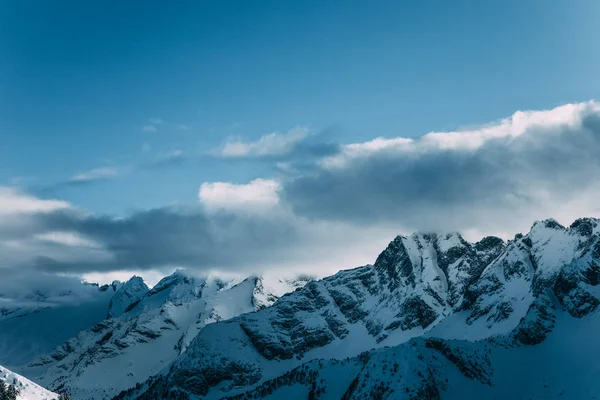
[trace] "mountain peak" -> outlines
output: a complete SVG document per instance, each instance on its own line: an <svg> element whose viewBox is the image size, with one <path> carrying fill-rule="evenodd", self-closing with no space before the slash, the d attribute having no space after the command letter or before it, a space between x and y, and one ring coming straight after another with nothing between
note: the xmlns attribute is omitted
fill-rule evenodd
<svg viewBox="0 0 600 400"><path fill-rule="evenodd" d="M570 230L576 232L582 236L591 236L594 232L594 231L598 229L599 224L599 220L595 218L588 217L584 218L580 218L574 221L569 227Z"/></svg>
<svg viewBox="0 0 600 400"><path fill-rule="evenodd" d="M499 246L503 246L505 244L504 240L498 237L494 236L487 236L475 243L475 248L480 251L483 251L491 249L496 248Z"/></svg>
<svg viewBox="0 0 600 400"><path fill-rule="evenodd" d="M404 236L396 236L388 245L386 249L378 256L374 264L375 269L380 273L381 279L387 281L390 289L391 290L398 285L398 281L402 278L405 278L414 285L415 281L415 278L412 264L406 247L404 242L408 239Z"/></svg>
<svg viewBox="0 0 600 400"><path fill-rule="evenodd" d="M150 290L141 277L134 276L125 283L120 285L120 286L111 300L109 306L109 310L107 316L109 318L113 318L117 317L133 308Z"/></svg>
<svg viewBox="0 0 600 400"><path fill-rule="evenodd" d="M547 218L549 219L539 220L535 221L531 229L532 231L537 228L545 228L557 230L566 230L566 228L553 218Z"/></svg>

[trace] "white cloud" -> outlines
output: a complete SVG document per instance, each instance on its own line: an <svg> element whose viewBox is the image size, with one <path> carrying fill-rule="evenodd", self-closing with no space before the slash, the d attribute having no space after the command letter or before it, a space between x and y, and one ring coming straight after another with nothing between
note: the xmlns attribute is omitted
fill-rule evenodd
<svg viewBox="0 0 600 400"><path fill-rule="evenodd" d="M227 182L203 182L198 193L200 207L171 207L142 211L117 219L104 216L82 215L72 211L46 215L34 214L0 218L0 265L33 265L41 270L80 273L149 270L156 271L176 265L200 272L216 268L223 271L247 273L263 269L294 269L331 272L373 261L377 255L396 234L407 234L416 230L459 231L472 241L492 233L508 238L518 231L527 231L535 219L554 217L567 226L578 216L600 216L600 110L595 103L582 103L540 112L519 112L507 119L480 128L443 133L431 133L418 138L380 138L344 146L337 164L323 154L318 157L329 161L316 165L314 156L308 161L300 157L273 160L287 173L281 180L258 179L242 184ZM69 204L35 198L18 192L9 193L27 199L11 203L35 213L44 208L49 212ZM261 154L255 144L245 142L237 156L264 154L264 148L278 149L265 138ZM182 149L162 155L184 156ZM87 247L86 239L101 248ZM7 196L0 196L0 207Z"/></svg>
<svg viewBox="0 0 600 400"><path fill-rule="evenodd" d="M156 132L157 130L157 128L153 125L145 125L142 127L142 131L147 132Z"/></svg>
<svg viewBox="0 0 600 400"><path fill-rule="evenodd" d="M339 154L321 159L309 173L293 176L282 184L279 197L299 215L323 220L340 221L368 226L394 224L405 231L426 230L457 231L468 233L469 239L476 239L478 235L499 234L505 237L519 231L527 231L532 221L552 217L567 224L580 216L600 216L600 207L597 203L600 191L600 104L593 102L563 105L552 110L516 112L509 118L479 128L452 132L430 133L415 139L401 137L389 139L379 138L367 142L345 145Z"/></svg>
<svg viewBox="0 0 600 400"><path fill-rule="evenodd" d="M295 128L284 134L276 133L272 133L264 135L256 141L252 142L246 142L241 139L237 139L231 138L221 146L222 147L214 152L221 157L237 158L235 157L268 156L283 155L291 151L295 145L304 139L308 136L308 130L304 128Z"/></svg>
<svg viewBox="0 0 600 400"><path fill-rule="evenodd" d="M101 248L101 245L94 241L90 239L86 238L79 234L75 232L63 231L54 231L50 232L46 232L34 235L34 238L41 241L51 243L72 247L78 247Z"/></svg>
<svg viewBox="0 0 600 400"><path fill-rule="evenodd" d="M181 150L179 149L177 149L163 154L162 157L166 158L167 159L181 158L184 157L185 153Z"/></svg>
<svg viewBox="0 0 600 400"><path fill-rule="evenodd" d="M121 174L123 172L117 167L100 167L88 171L75 174L69 181L75 183L80 183L89 182L114 178Z"/></svg>
<svg viewBox="0 0 600 400"><path fill-rule="evenodd" d="M151 147L150 144L146 143L144 143L141 148L141 151L144 152L149 152L151 151Z"/></svg>
<svg viewBox="0 0 600 400"><path fill-rule="evenodd" d="M14 188L0 186L0 216L2 215L28 213L45 213L70 208L70 204L67 202L56 200L47 200L41 199L25 194Z"/></svg>
<svg viewBox="0 0 600 400"><path fill-rule="evenodd" d="M163 120L160 118L151 118L150 117L149 122L154 125L161 124L163 123Z"/></svg>
<svg viewBox="0 0 600 400"><path fill-rule="evenodd" d="M321 166L334 168L343 167L345 163L353 159L368 157L376 153L389 152L408 155L419 154L427 152L445 150L456 150L473 151L478 149L490 141L514 138L536 131L554 132L561 129L577 129L581 127L583 115L587 112L600 112L600 104L591 101L589 102L563 105L550 110L534 111L517 111L511 117L503 119L498 122L475 128L449 132L431 132L417 139L401 137L389 138L378 138L365 142L344 145L341 153L325 158L320 162Z"/></svg>
<svg viewBox="0 0 600 400"><path fill-rule="evenodd" d="M600 110L600 106L591 101L587 103L569 104L560 106L550 110L536 111L517 111L511 117L504 119L497 123L471 130L466 130L454 132L434 132L426 134L416 145L426 147L431 146L442 149L462 149L475 150L490 140L520 136L534 129L547 129L576 128L581 126L583 111L591 109Z"/></svg>
<svg viewBox="0 0 600 400"><path fill-rule="evenodd" d="M275 180L256 179L246 184L235 184L227 182L203 182L199 191L199 201L209 210L254 211L266 211L271 209L279 204L278 190L280 186Z"/></svg>

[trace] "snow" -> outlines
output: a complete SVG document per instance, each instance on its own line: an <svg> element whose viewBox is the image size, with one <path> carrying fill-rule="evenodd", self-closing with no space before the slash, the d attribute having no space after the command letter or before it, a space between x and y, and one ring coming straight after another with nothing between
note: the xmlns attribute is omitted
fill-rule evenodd
<svg viewBox="0 0 600 400"><path fill-rule="evenodd" d="M236 279L225 281L219 276L197 277L189 275L184 271L178 271L164 279L144 294L133 309L105 321L93 329L84 331L69 341L68 348L61 346L55 352L63 355L58 361L51 357L46 357L48 364L26 368L27 376L38 376L38 381L51 387L65 386L75 399L93 399L111 397L142 382L168 368L181 354L185 353L190 343L206 325L227 320L241 314L256 311L256 295L271 299L269 306L280 295L303 283L288 279L269 277L251 277L244 280ZM121 286L116 293L143 293L145 286L140 278L133 278L129 283ZM281 282L275 295L270 292L257 284L264 281ZM120 296L120 301L131 304L132 296ZM64 370L72 371L66 376ZM119 311L125 307L118 306Z"/></svg>
<svg viewBox="0 0 600 400"><path fill-rule="evenodd" d="M29 380L1 366L0 367L0 379L6 383L17 387L20 392L18 399L21 400L56 400L59 396L55 393L49 391Z"/></svg>
<svg viewBox="0 0 600 400"><path fill-rule="evenodd" d="M441 252L445 253L452 248L457 247L462 247L464 242L460 234L456 233L450 233L446 234L437 234L438 240L437 244Z"/></svg>
<svg viewBox="0 0 600 400"><path fill-rule="evenodd" d="M110 302L108 313L108 317L117 317L121 315L137 302L139 302L146 294L149 290L148 286L144 283L143 279L134 275L131 279L124 284L120 285Z"/></svg>
<svg viewBox="0 0 600 400"><path fill-rule="evenodd" d="M571 400L600 398L600 386L598 382L600 371L600 347L597 334L600 324L600 314L596 313L581 319L575 318L564 312L558 312L555 328L542 343L535 346L503 347L492 348L491 361L494 367L493 386L479 385L460 386L456 385L451 386L443 398L449 399L476 398L497 399L562 399Z"/></svg>

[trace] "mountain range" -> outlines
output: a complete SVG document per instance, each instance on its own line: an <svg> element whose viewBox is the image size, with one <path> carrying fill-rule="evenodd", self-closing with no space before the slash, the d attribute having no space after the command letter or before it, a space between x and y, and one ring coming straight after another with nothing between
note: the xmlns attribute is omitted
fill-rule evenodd
<svg viewBox="0 0 600 400"><path fill-rule="evenodd" d="M94 289L105 304L104 315L51 350L41 351L51 344L40 345L15 361L0 357L0 361L54 391L69 393L76 399L216 399L283 398L341 399L383 398L400 399L528 398L584 399L600 397L599 370L600 345L595 333L600 326L596 310L600 302L600 220L582 217L566 228L553 219L536 222L527 234L518 234L508 241L490 236L472 244L456 233L419 233L394 238L373 264L346 270L320 280L304 277L277 279L265 276L226 281L215 277L195 278L180 270L149 289L141 278ZM34 325L45 311L32 312L6 311L0 324L23 319ZM3 342L12 334L0 334Z"/></svg>

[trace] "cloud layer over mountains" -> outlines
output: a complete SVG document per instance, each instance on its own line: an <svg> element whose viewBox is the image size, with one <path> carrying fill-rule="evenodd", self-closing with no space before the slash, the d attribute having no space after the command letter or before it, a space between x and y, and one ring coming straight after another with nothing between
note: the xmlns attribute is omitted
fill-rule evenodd
<svg viewBox="0 0 600 400"><path fill-rule="evenodd" d="M38 198L14 188L0 188L0 268L51 273L80 273L159 269L186 267L204 271L215 269L231 272L254 271L269 268L289 269L301 267L328 273L374 260L377 253L393 235L417 230L460 231L470 239L489 234L509 235L516 226L526 231L534 220L553 217L567 224L579 216L600 216L600 105L594 102L566 105L547 111L516 112L512 117L481 127L455 132L430 133L419 138L378 138L364 143L346 144L323 144L324 151L310 151L311 157L299 157L295 150L307 155L306 148L317 149L313 138L303 131L294 131L283 138L271 137L255 143L226 143L222 156L231 158L270 157L272 162L285 167L285 173L243 183L221 182L199 182L198 204L187 207L170 207L141 211L120 218L91 214L61 200Z"/></svg>

